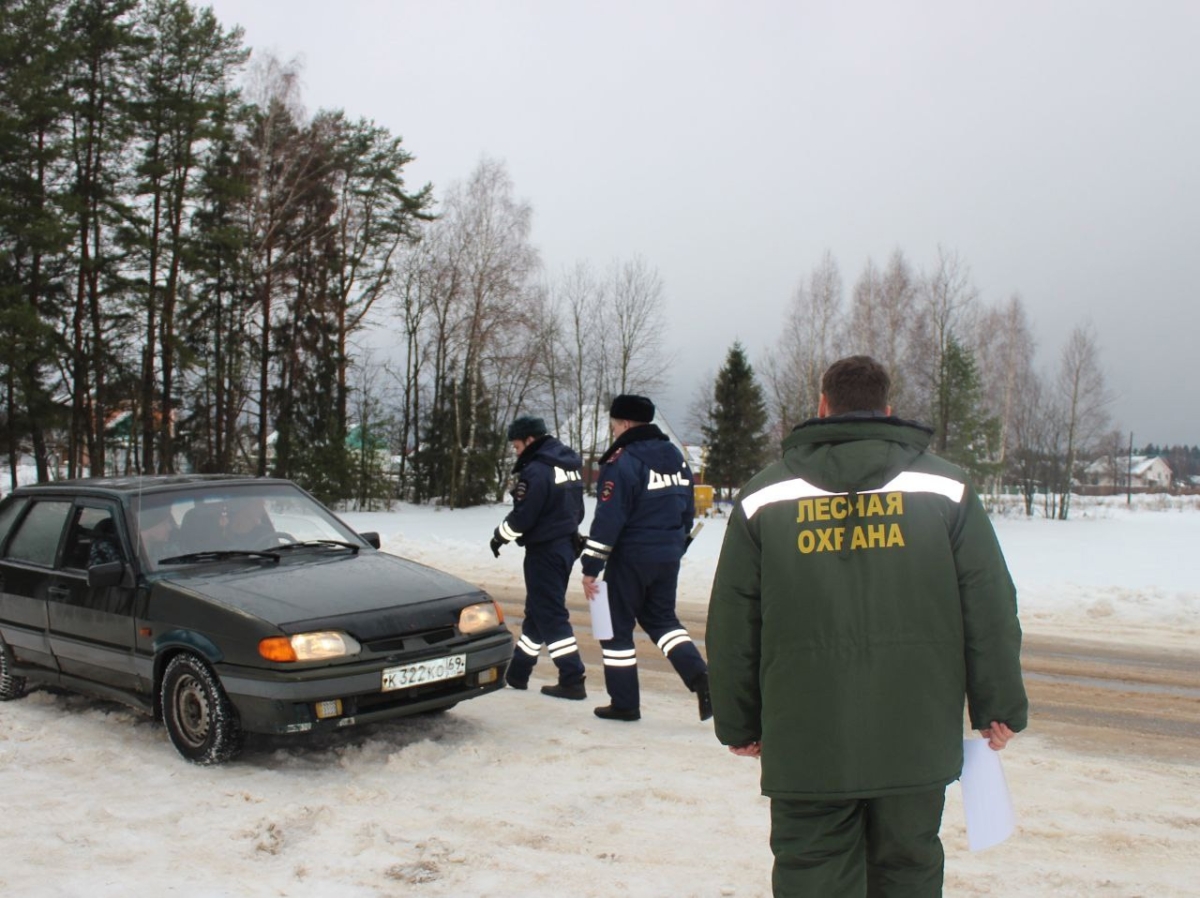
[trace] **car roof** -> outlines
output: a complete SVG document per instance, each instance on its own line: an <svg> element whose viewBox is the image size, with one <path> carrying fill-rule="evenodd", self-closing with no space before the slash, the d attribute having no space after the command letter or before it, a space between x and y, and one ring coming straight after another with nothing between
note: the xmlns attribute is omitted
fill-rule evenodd
<svg viewBox="0 0 1200 898"><path fill-rule="evenodd" d="M249 482L268 484L294 484L289 480L278 478L262 478L251 475L205 474L182 474L121 477L83 478L24 485L17 488L12 495L74 495L82 493L126 498L132 495L183 489L192 486L205 488L222 485L243 485Z"/></svg>

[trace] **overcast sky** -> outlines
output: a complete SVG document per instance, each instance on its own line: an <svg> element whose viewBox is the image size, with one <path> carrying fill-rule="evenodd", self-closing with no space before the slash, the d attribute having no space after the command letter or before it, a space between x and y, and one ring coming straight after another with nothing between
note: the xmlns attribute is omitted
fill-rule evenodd
<svg viewBox="0 0 1200 898"><path fill-rule="evenodd" d="M838 261L848 295L868 258L883 266L898 247L918 271L932 268L941 245L967 263L982 300L993 305L1020 293L1037 336L1039 366L1050 369L1074 326L1093 324L1113 392L1113 420L1137 442L1200 444L1194 352L1200 321L1200 2L1171 2L764 2L513 0L478 2L388 0L216 0L211 4L223 24L242 24L250 47L303 61L303 98L309 110L340 108L387 126L417 158L406 171L410 186L432 182L439 197L486 157L504 161L519 197L534 207L534 238L550 276L583 259L598 268L640 256L662 276L668 298L668 347L677 357L671 385L655 397L669 418L684 420L699 381L717 371L733 338L739 338L760 368L797 286L829 250Z"/></svg>

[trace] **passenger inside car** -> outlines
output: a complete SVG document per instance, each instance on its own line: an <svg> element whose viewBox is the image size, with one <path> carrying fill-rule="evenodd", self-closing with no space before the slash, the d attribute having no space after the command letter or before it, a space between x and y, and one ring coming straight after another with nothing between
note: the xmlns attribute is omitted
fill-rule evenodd
<svg viewBox="0 0 1200 898"><path fill-rule="evenodd" d="M182 550L188 552L218 550L224 548L223 541L224 518L226 511L223 503L213 502L202 502L187 511L183 517L180 529L180 539Z"/></svg>
<svg viewBox="0 0 1200 898"><path fill-rule="evenodd" d="M139 531L140 539L145 555L153 561L179 553L179 530L168 506L155 507L143 508L139 516Z"/></svg>
<svg viewBox="0 0 1200 898"><path fill-rule="evenodd" d="M226 531L226 541L230 548L241 549L254 549L266 547L274 541L275 529L267 513L263 499L257 496L237 497L230 500Z"/></svg>
<svg viewBox="0 0 1200 898"><path fill-rule="evenodd" d="M88 567L115 561L122 561L123 557L119 545L115 524L111 518L103 518L95 524L92 530L92 539L89 551Z"/></svg>

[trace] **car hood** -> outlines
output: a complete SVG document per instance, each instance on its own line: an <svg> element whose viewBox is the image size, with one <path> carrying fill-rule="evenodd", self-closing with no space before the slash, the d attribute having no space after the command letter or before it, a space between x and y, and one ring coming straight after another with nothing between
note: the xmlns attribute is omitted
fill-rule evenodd
<svg viewBox="0 0 1200 898"><path fill-rule="evenodd" d="M166 580L173 586L239 610L288 630L295 624L337 617L373 617L371 613L404 610L409 617L413 606L433 604L443 608L446 599L469 597L476 600L483 594L479 588L453 575L383 552L364 550L357 555L303 556L270 566L247 565L219 571L196 569L172 573Z"/></svg>

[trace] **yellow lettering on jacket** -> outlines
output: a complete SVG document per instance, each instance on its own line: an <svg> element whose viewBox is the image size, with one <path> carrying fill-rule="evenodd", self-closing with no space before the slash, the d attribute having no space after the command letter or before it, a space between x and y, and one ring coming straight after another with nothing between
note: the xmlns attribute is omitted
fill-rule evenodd
<svg viewBox="0 0 1200 898"><path fill-rule="evenodd" d="M844 526L826 527L811 527L800 530L797 539L797 547L802 554L841 552L848 540L850 550L903 548L907 545L899 522L874 524L858 524L850 528ZM874 493L856 495L853 505L848 495L843 494L798 500L796 522L800 524L830 521L845 521L851 518L904 517L903 492L890 492L886 494Z"/></svg>
<svg viewBox="0 0 1200 898"><path fill-rule="evenodd" d="M906 545L902 529L898 523L871 525L858 525L849 530L849 546L851 550L902 548ZM805 528L799 532L796 545L802 554L824 553L840 552L845 544L847 529L842 527Z"/></svg>
<svg viewBox="0 0 1200 898"><path fill-rule="evenodd" d="M852 507L848 496L839 494L829 497L820 497L800 499L797 504L797 523L805 523L815 521L844 520L850 516ZM893 492L885 495L877 493L864 494L856 496L853 506L853 514L860 518L903 515L903 493Z"/></svg>

